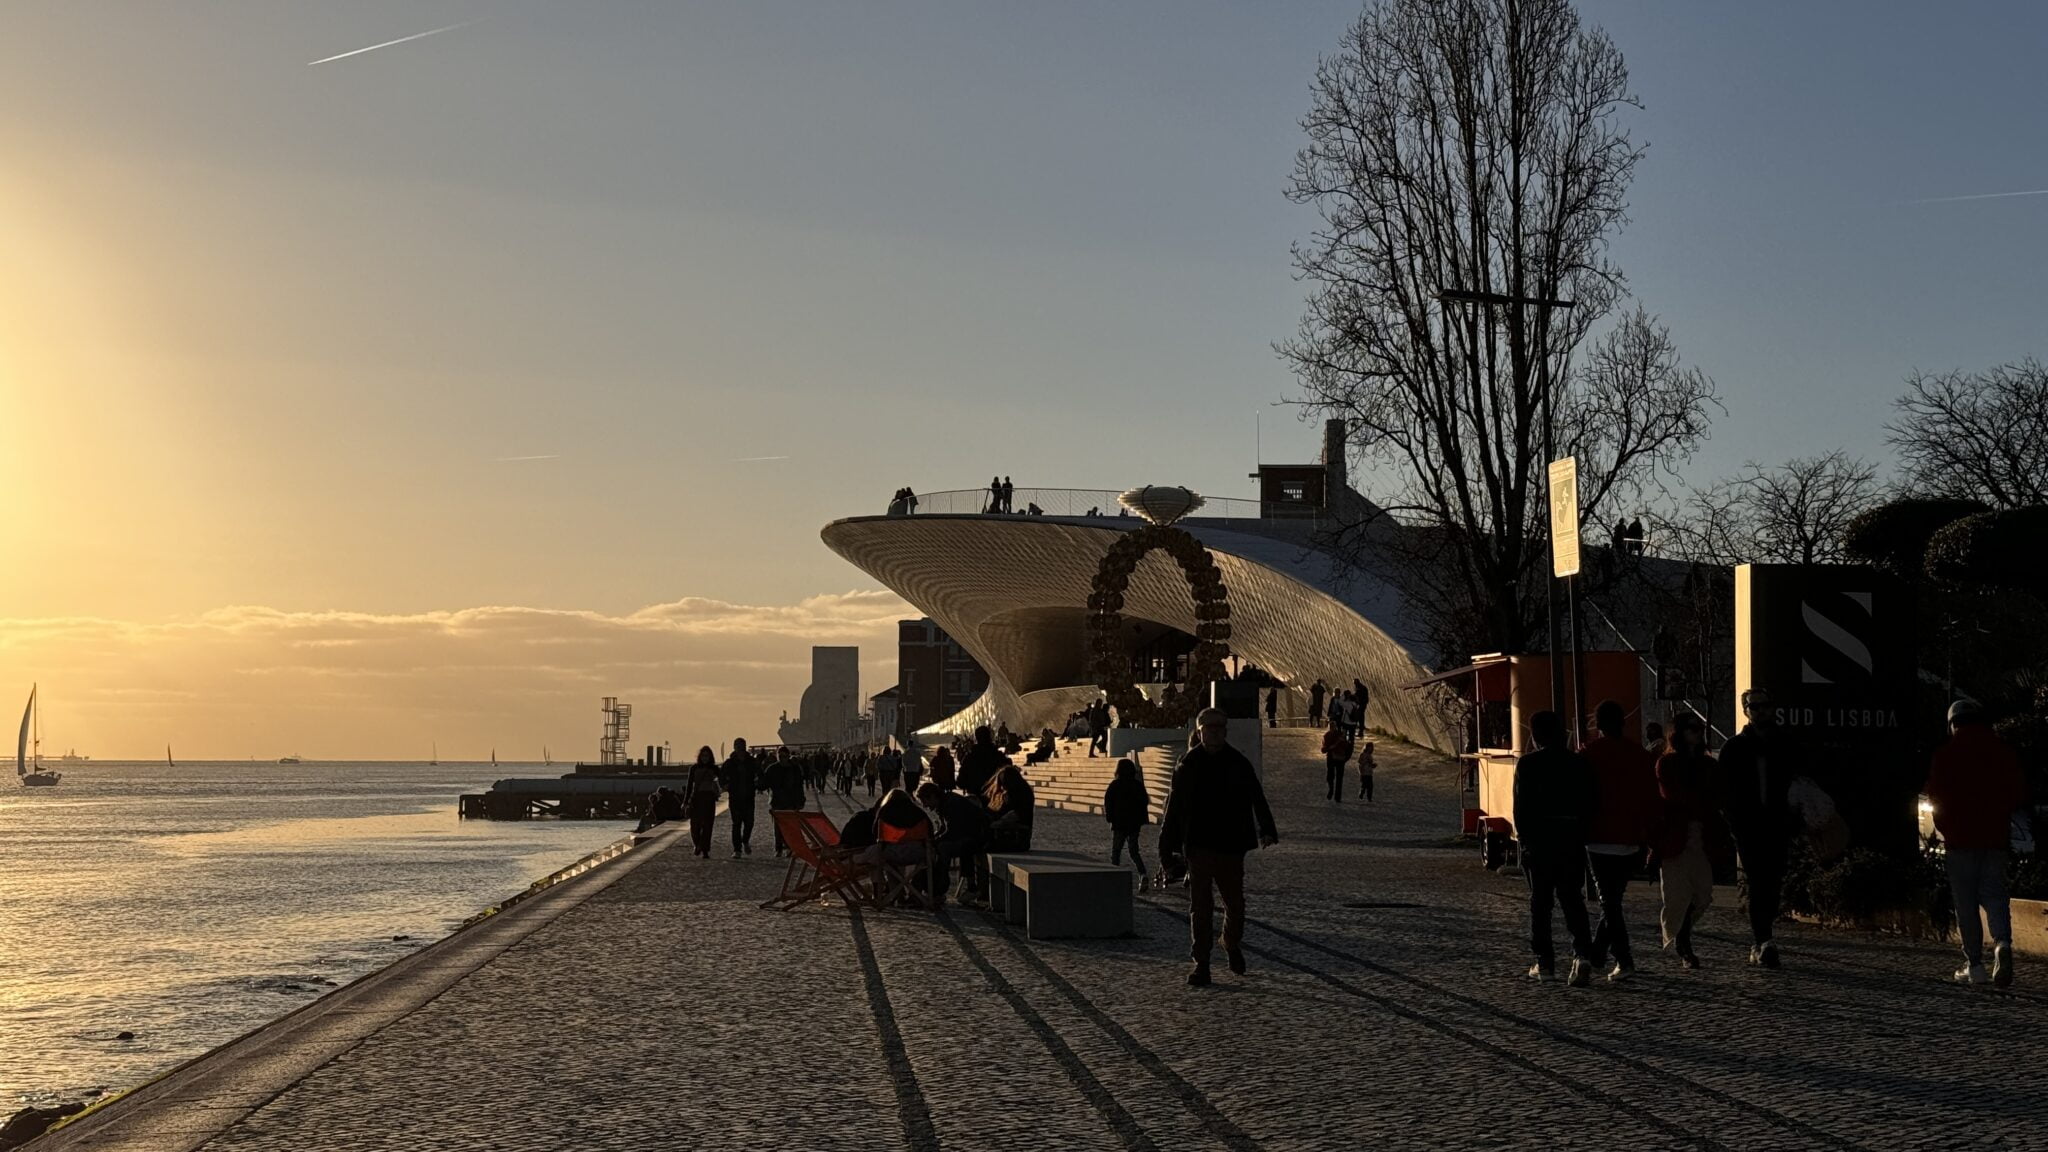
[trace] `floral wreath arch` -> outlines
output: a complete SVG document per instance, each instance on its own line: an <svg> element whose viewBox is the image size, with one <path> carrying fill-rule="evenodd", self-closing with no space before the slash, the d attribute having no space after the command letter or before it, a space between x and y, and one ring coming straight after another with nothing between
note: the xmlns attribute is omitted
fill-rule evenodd
<svg viewBox="0 0 2048 1152"><path fill-rule="evenodd" d="M1208 683L1220 677L1231 631L1227 589L1212 555L1187 530L1155 523L1123 534L1103 558L1093 579L1088 604L1088 637L1092 676L1123 722L1141 728L1185 728L1202 705ZM1188 676L1182 692L1169 702L1148 700L1131 678L1129 657L1121 632L1123 603L1131 575L1146 552L1162 550L1179 563L1194 603L1196 646L1190 656Z"/></svg>

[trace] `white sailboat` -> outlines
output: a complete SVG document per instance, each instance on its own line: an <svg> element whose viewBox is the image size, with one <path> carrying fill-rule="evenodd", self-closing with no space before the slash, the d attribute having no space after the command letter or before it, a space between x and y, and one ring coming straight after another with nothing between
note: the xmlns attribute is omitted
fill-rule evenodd
<svg viewBox="0 0 2048 1152"><path fill-rule="evenodd" d="M548 747L544 743L543 752L543 760L544 766L552 766L552 760L551 753Z"/></svg>
<svg viewBox="0 0 2048 1152"><path fill-rule="evenodd" d="M59 772L46 772L41 769L39 717L37 713L37 687L33 685L21 724L17 750L17 774L24 787L46 787L58 785L63 775Z"/></svg>
<svg viewBox="0 0 2048 1152"><path fill-rule="evenodd" d="M490 762L495 768L498 764L498 762L494 747L490 754Z"/></svg>

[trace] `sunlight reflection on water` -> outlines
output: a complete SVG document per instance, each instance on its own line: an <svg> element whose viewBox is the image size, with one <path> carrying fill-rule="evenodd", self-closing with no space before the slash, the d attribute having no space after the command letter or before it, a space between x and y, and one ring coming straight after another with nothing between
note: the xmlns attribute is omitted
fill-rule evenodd
<svg viewBox="0 0 2048 1152"><path fill-rule="evenodd" d="M67 770L60 789L0 800L0 1051L0 1104L41 1103L96 1087L119 1090L241 1033L442 936L477 911L628 832L625 823L457 821L453 797L503 776L559 773L535 767L312 764L127 764L96 761Z"/></svg>

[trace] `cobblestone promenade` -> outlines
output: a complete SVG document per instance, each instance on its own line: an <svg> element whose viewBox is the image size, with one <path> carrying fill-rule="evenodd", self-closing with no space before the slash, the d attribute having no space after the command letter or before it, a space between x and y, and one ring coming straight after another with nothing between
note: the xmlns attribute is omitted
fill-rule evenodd
<svg viewBox="0 0 2048 1152"><path fill-rule="evenodd" d="M754 858L701 860L669 849L249 1113L204 1146L222 1152L340 1149L790 1149L1817 1148L2048 1147L2048 975L2024 969L2012 994L1953 987L1944 948L1785 926L1785 971L1750 970L1727 892L1706 923L1702 972L1686 972L1654 948L1654 887L1641 885L1632 922L1644 975L1622 986L1528 986L1519 878L1483 872L1474 849L1453 838L1456 800L1444 762L1383 745L1378 804L1327 804L1309 733L1281 731L1267 745L1268 782L1283 842L1251 857L1250 973L1186 989L1184 899L1141 899L1135 939L1031 943L977 912L858 914L825 905L783 914L756 909L781 879L765 819ZM1107 830L1098 818L1042 812L1040 845L1107 852Z"/></svg>

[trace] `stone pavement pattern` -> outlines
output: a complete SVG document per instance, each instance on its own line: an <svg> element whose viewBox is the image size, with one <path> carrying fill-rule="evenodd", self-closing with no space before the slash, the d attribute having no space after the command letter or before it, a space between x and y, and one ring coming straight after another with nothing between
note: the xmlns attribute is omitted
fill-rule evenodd
<svg viewBox="0 0 2048 1152"><path fill-rule="evenodd" d="M1943 1147L2048 1148L2048 986L2027 969L2011 994L1949 985L1952 952L1936 946L1784 926L1785 971L1748 970L1737 911L1724 899L1705 924L1702 971L1686 973L1654 948L1654 884L1638 885L1631 915L1643 976L1623 986L1529 986L1520 880L1482 871L1474 848L1456 839L1452 768L1422 753L1382 744L1378 803L1326 803L1312 732L1280 732L1267 743L1267 778L1283 843L1251 857L1249 975L1185 989L1185 901L1176 894L1141 897L1132 939L1033 943L975 911L862 913L824 904L784 914L756 909L782 876L764 820L754 857L739 861L666 851L261 1107L206 1145L218 1150L678 1148L1217 1149L1557 1147L1758 1149ZM1094 816L1041 812L1038 846L1107 853L1107 827Z"/></svg>

